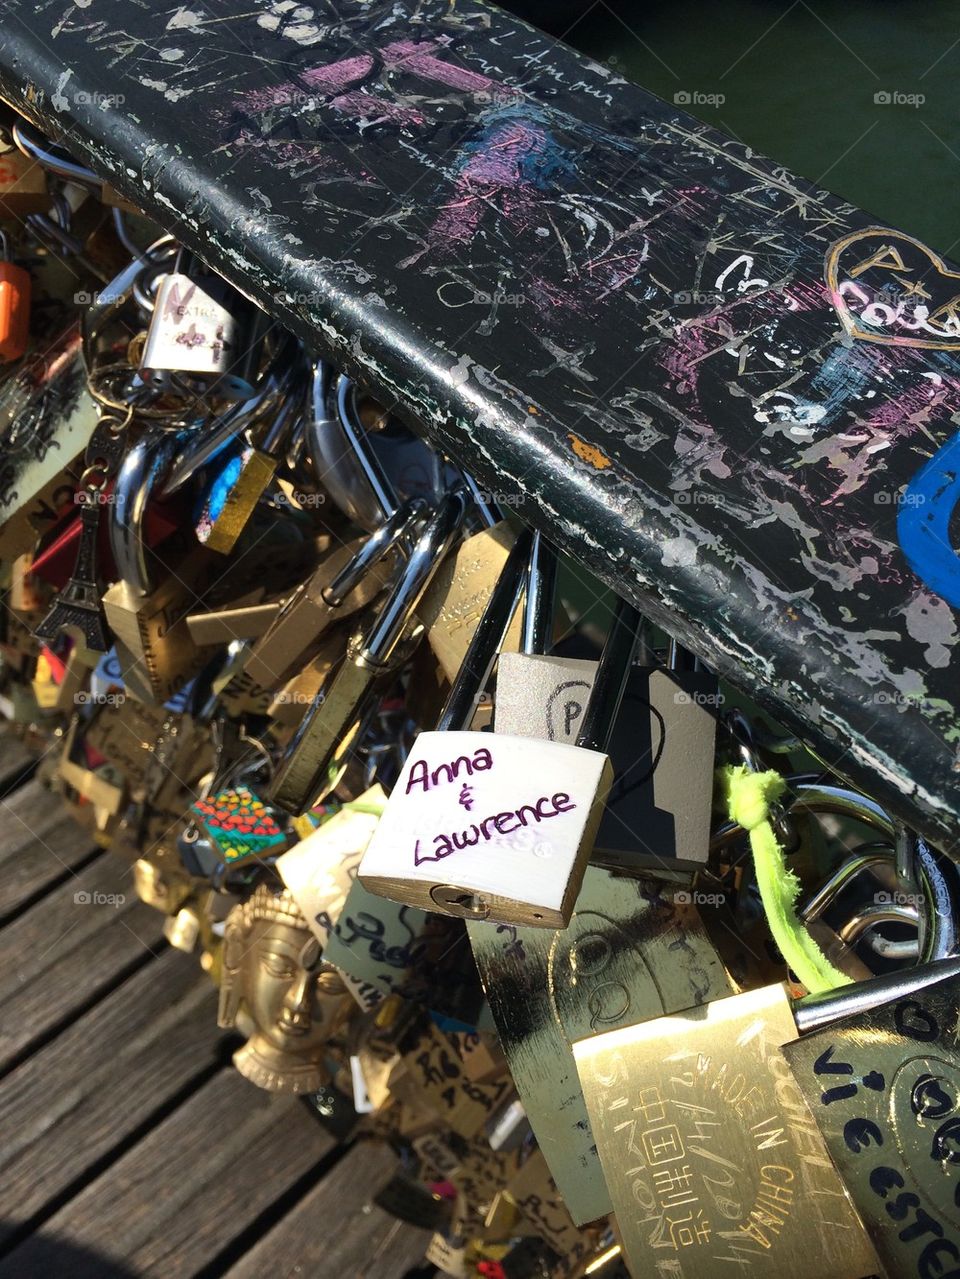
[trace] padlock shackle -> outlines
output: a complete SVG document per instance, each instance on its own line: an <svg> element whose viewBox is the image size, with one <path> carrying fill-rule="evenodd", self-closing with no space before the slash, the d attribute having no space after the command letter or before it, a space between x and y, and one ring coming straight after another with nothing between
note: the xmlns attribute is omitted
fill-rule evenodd
<svg viewBox="0 0 960 1279"><path fill-rule="evenodd" d="M521 650L525 655L549 655L553 640L558 557L555 549L537 529L533 534L526 575Z"/></svg>
<svg viewBox="0 0 960 1279"><path fill-rule="evenodd" d="M641 613L624 599L618 598L576 741L578 747L606 753L608 744L623 698L643 625Z"/></svg>
<svg viewBox="0 0 960 1279"><path fill-rule="evenodd" d="M940 981L960 977L960 956L899 971L830 991L807 996L793 1003L792 1010L799 1032L803 1035L832 1024L841 1018L866 1013L884 1005L916 996L928 987Z"/></svg>
<svg viewBox="0 0 960 1279"><path fill-rule="evenodd" d="M456 731L468 729L476 712L478 695L484 689L519 602L530 557L533 538L531 530L525 528L517 537L508 555L477 625L439 717L436 731Z"/></svg>
<svg viewBox="0 0 960 1279"><path fill-rule="evenodd" d="M322 600L332 607L341 607L346 598L359 584L365 574L382 561L393 548L400 546L421 521L428 507L426 500L415 496L403 503L381 526L377 531L369 536L357 554L321 591Z"/></svg>
<svg viewBox="0 0 960 1279"><path fill-rule="evenodd" d="M147 558L147 544L142 532L146 509L175 455L192 433L183 431L169 431L156 427L145 432L126 453L116 479L109 516L109 542L119 576L133 588L148 594L155 587Z"/></svg>
<svg viewBox="0 0 960 1279"><path fill-rule="evenodd" d="M57 176L74 183L100 191L105 183L94 171L72 159L68 154L59 150L23 119L18 118L11 126L11 139L21 153Z"/></svg>
<svg viewBox="0 0 960 1279"><path fill-rule="evenodd" d="M418 604L461 528L469 504L466 489L458 488L446 494L425 524L401 572L364 641L357 658L357 663L374 670L388 667L399 642L407 631Z"/></svg>
<svg viewBox="0 0 960 1279"><path fill-rule="evenodd" d="M295 341L280 340L275 354L254 395L243 401L233 404L218 418L194 422L192 431L184 436L184 445L172 462L158 495L164 498L173 495L199 471L214 462L225 449L275 403L281 408L293 385L297 369Z"/></svg>

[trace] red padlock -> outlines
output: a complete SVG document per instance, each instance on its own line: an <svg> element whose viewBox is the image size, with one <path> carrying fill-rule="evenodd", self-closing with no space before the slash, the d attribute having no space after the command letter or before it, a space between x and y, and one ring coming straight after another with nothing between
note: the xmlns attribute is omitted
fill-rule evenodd
<svg viewBox="0 0 960 1279"><path fill-rule="evenodd" d="M0 245L2 245L3 257L0 261L0 361L9 362L19 359L24 355L28 345L31 290L31 278L29 272L10 261L6 234L0 230Z"/></svg>

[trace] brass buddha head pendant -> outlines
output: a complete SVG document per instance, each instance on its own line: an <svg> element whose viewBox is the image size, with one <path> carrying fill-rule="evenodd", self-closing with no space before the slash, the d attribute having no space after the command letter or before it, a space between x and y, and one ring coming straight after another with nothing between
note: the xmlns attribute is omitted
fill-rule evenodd
<svg viewBox="0 0 960 1279"><path fill-rule="evenodd" d="M272 1092L312 1093L328 1082L329 1074L324 1065L325 1045L343 1017L345 986L337 969L321 963L320 946L290 893L260 883L248 899L234 907L227 918L224 939L218 1024L222 1027L235 1027L242 1008L253 1027L246 1044L232 1058L239 1072L256 1085Z"/></svg>

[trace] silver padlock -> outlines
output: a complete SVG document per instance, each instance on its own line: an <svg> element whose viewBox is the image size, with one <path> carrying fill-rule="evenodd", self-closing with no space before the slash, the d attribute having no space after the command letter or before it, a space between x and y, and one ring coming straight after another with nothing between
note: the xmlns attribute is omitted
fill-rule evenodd
<svg viewBox="0 0 960 1279"><path fill-rule="evenodd" d="M140 376L147 385L164 390L183 385L232 398L246 398L254 392L263 331L267 323L265 315L254 308L222 278L192 265L190 256L182 251L173 270L160 281L140 365Z"/></svg>
<svg viewBox="0 0 960 1279"><path fill-rule="evenodd" d="M591 859L595 863L623 873L650 874L684 884L706 863L709 847L716 725L708 707L718 701L716 680L707 674L643 666L632 668L610 745L614 779ZM498 666L494 729L496 733L574 743L598 667L596 661L550 656L554 613L551 580L555 573L549 550L541 544L530 564L522 653L502 652Z"/></svg>
<svg viewBox="0 0 960 1279"><path fill-rule="evenodd" d="M636 644L639 615L632 606L619 602L575 745L543 742L535 747L528 738L468 731L479 691L483 689L518 600L530 551L529 531L517 539L475 633L462 668L450 692L437 731L420 734L403 769L382 820L361 863L360 878L368 889L383 896L459 917L560 928L568 923L603 811L603 803L612 780L612 767L604 749L623 694Z"/></svg>
<svg viewBox="0 0 960 1279"><path fill-rule="evenodd" d="M398 496L375 454L367 445L365 433L352 412L355 390L352 380L343 375L338 376L324 361L317 361L312 369L311 410L306 423L305 440L319 481L350 520L369 533L374 533L399 505Z"/></svg>

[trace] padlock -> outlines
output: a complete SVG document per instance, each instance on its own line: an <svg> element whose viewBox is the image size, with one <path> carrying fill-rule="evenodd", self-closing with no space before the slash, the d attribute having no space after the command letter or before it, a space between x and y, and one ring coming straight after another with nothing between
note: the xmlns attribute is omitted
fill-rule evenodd
<svg viewBox="0 0 960 1279"><path fill-rule="evenodd" d="M84 466L83 456L98 422L95 404L84 387L80 332L74 321L50 344L28 356L0 388L0 559L7 560L34 549L37 538L55 525L65 503L72 502L77 479Z"/></svg>
<svg viewBox="0 0 960 1279"><path fill-rule="evenodd" d="M466 538L440 569L418 607L417 613L427 632L427 639L445 677L452 682L462 666L472 636L516 538L509 524L501 520ZM505 652L517 649L520 640L521 618L516 613L501 646Z"/></svg>
<svg viewBox="0 0 960 1279"><path fill-rule="evenodd" d="M529 553L529 536L517 540L472 639L465 662L451 690L438 731L420 734L404 767L382 821L361 863L360 879L373 892L442 913L543 927L563 928L569 920L600 821L613 770L603 748L619 707L636 643L639 614L623 602L618 605L575 747L543 742L534 758L529 739L462 731L472 718L478 690L483 690L518 598Z"/></svg>
<svg viewBox="0 0 960 1279"><path fill-rule="evenodd" d="M574 1044L574 1053L595 1138L631 1268L640 1273L669 1258L682 1265L685 1276L713 1275L731 1259L760 1275L856 1279L879 1270L876 1256L781 1050L801 1033L915 994L944 977L960 974L960 958L926 966L792 1002L782 982L714 1001L704 1007L615 1030Z"/></svg>
<svg viewBox="0 0 960 1279"><path fill-rule="evenodd" d="M417 1089L418 1102L431 1111L442 1124L466 1139L474 1138L495 1116L508 1097L510 1085L506 1079L486 1085L475 1084L464 1072L454 1042L425 1015L408 1034L400 1046L401 1056Z"/></svg>
<svg viewBox="0 0 960 1279"><path fill-rule="evenodd" d="M710 674L632 667L609 745L614 777L592 855L594 863L627 873L644 873L686 885L708 857L714 768L715 722L707 707L719 705L717 682ZM503 651L498 663L494 728L497 734L534 737L559 742L574 742L598 665L589 660L548 656L553 630L553 593L548 582L556 572L553 553L541 543L531 561L524 618L524 652ZM535 649L534 637L543 637Z"/></svg>
<svg viewBox="0 0 960 1279"><path fill-rule="evenodd" d="M466 509L465 493L460 488L447 494L424 525L416 543L370 629L350 642L345 656L306 713L285 754L271 793L274 802L291 812L300 813L313 801L331 791L339 780L385 678L391 678L418 637L415 609L458 531Z"/></svg>
<svg viewBox="0 0 960 1279"><path fill-rule="evenodd" d="M312 369L310 407L305 430L306 442L318 479L350 521L369 533L375 532L400 504L398 496L375 454L367 445L363 429L350 411L353 403L353 383L346 377L337 378L331 366L319 360Z"/></svg>
<svg viewBox="0 0 960 1279"><path fill-rule="evenodd" d="M325 947L338 920L356 874L356 868L375 828L386 799L381 787L374 786L322 824L283 855L277 862L277 871L302 910L321 946Z"/></svg>
<svg viewBox="0 0 960 1279"><path fill-rule="evenodd" d="M163 704L207 662L207 655L193 642L186 619L218 576L215 556L195 546L159 584L155 584L154 571L140 530L152 495L177 445L176 435L152 427L128 450L116 479L109 521L111 547L120 577L103 595L103 607L112 632L127 693L149 702Z"/></svg>
<svg viewBox="0 0 960 1279"><path fill-rule="evenodd" d="M521 1102L573 1220L581 1225L611 1211L610 1197L601 1171L571 1045L577 1039L730 994L733 987L694 907L669 885L638 878L623 879L588 865L574 912L566 929L558 931L471 921L467 926L473 951Z"/></svg>
<svg viewBox="0 0 960 1279"><path fill-rule="evenodd" d="M579 1227L573 1221L541 1149L532 1151L521 1167L507 1183L506 1190L537 1233L565 1261L570 1273L576 1273L579 1267L589 1262L596 1254L599 1230Z"/></svg>
<svg viewBox="0 0 960 1279"><path fill-rule="evenodd" d="M956 919L960 900L960 874L956 865L916 839L917 893L912 897L924 921L924 968L900 972L902 989L882 1006L853 1007L848 1015L832 1014L825 1024L816 1008L795 1008L800 1036L782 1049L888 1274L960 1274L960 1057L957 1050L957 1015L960 979L949 967L957 963ZM910 984L915 973L921 985ZM933 984L922 984L929 973Z"/></svg>
<svg viewBox="0 0 960 1279"><path fill-rule="evenodd" d="M264 634L279 614L283 601L279 599L263 600L263 589L259 588L249 595L257 601L208 611L188 614L186 618L186 624L192 641L199 647L230 643L236 640L255 640Z"/></svg>
<svg viewBox="0 0 960 1279"><path fill-rule="evenodd" d="M205 501L203 511L196 527L198 539L210 549L224 555L231 554L257 503L273 479L280 461L279 452L288 434L297 427L302 416L306 382L301 378L294 379L258 445L243 446L224 463L219 463L217 480Z"/></svg>
<svg viewBox="0 0 960 1279"><path fill-rule="evenodd" d="M2 251L0 262L0 362L8 362L19 359L25 354L29 339L30 304L31 298L31 278L30 273L10 260L7 234L0 229L0 247Z"/></svg>
<svg viewBox="0 0 960 1279"><path fill-rule="evenodd" d="M270 686L287 677L291 667L328 627L369 604L386 585L388 565L384 563L421 524L425 504L417 499L398 508L375 533L362 541L355 539L335 548L318 569L292 594L269 629L254 645L245 667L247 674L261 684Z"/></svg>
<svg viewBox="0 0 960 1279"><path fill-rule="evenodd" d="M163 391L185 383L192 389L243 400L254 393L261 345L259 338L263 313L252 307L220 277L192 265L190 256L182 251L172 271L161 279L140 363L140 376L147 384Z"/></svg>

